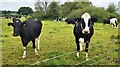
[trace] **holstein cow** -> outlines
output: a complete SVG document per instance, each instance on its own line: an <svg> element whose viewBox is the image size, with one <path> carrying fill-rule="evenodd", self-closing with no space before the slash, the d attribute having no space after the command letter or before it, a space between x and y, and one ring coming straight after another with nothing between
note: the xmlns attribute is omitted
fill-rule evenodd
<svg viewBox="0 0 120 67"><path fill-rule="evenodd" d="M61 18L57 16L54 18L54 22L59 21L60 23L61 19Z"/></svg>
<svg viewBox="0 0 120 67"><path fill-rule="evenodd" d="M74 28L75 23L77 23L77 19L79 18L66 18L65 23L65 27L67 23L68 24L72 24Z"/></svg>
<svg viewBox="0 0 120 67"><path fill-rule="evenodd" d="M64 21L68 24L73 24L73 26L76 22L76 18L70 19L72 18L69 18Z"/></svg>
<svg viewBox="0 0 120 67"><path fill-rule="evenodd" d="M103 25L108 24L110 24L110 19L104 19L103 21Z"/></svg>
<svg viewBox="0 0 120 67"><path fill-rule="evenodd" d="M103 22L104 25L107 24L111 25L116 28L118 27L118 20L115 18L107 18L109 19L104 19Z"/></svg>
<svg viewBox="0 0 120 67"><path fill-rule="evenodd" d="M11 25L14 29L13 36L19 36L20 35L24 49L24 52L22 58L26 58L26 49L27 45L31 40L33 44L33 47L36 53L38 54L38 52L35 45L37 45L35 43L35 39L38 38L39 39L39 36L41 32L42 26L42 25L41 21L35 20L30 20L22 22L21 21L21 20L14 18L13 17L13 21L12 19L13 23L8 23L8 27L9 26ZM40 47L39 46L40 41L39 43L40 40L38 40L38 51Z"/></svg>
<svg viewBox="0 0 120 67"><path fill-rule="evenodd" d="M77 23L75 24L73 32L75 37L76 44L77 48L77 57L79 57L79 52L82 51L82 44L85 43L86 45L85 49L86 55L86 60L88 60L88 49L90 41L90 39L92 36L94 32L93 23L94 22L95 22L97 21L93 19L95 18L90 18L92 17L88 14L90 13L85 13L81 16L82 17L77 19ZM80 46L79 44L80 41Z"/></svg>
<svg viewBox="0 0 120 67"><path fill-rule="evenodd" d="M116 18L112 18L110 19L110 23L113 27L117 28L118 26L118 20Z"/></svg>

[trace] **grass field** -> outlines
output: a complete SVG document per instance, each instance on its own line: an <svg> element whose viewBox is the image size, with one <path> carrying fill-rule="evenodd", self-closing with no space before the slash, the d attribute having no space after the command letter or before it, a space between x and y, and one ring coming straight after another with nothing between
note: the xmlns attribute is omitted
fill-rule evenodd
<svg viewBox="0 0 120 67"><path fill-rule="evenodd" d="M118 43L117 39L119 38L118 33L118 29L112 28L111 26L107 25L103 26L103 24L101 23L95 23L94 28L95 33L91 39L91 42L89 48L89 61L85 61L85 53L83 50L80 54L80 56L78 59L76 56L76 45L74 40L73 29L72 25L69 25L65 26L64 22L59 22L61 23L50 21L42 21L43 24L42 31L40 39L40 48L39 55L36 55L33 48L32 49L32 45L31 41L27 47L27 55L26 59L22 59L23 52L23 48L21 40L19 36L17 37L12 37L13 29L14 28L7 26L7 23L11 21L11 19L2 19L2 57L2 64L5 65L117 65L118 63Z"/></svg>

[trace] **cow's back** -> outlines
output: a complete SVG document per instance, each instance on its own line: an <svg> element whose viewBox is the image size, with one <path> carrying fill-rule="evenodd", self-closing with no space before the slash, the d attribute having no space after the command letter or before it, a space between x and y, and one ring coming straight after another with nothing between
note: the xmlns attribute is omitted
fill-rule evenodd
<svg viewBox="0 0 120 67"><path fill-rule="evenodd" d="M36 38L40 35L42 27L42 25L41 21L35 20L31 20L23 22L26 24L23 26L22 36L27 39L31 39L29 40Z"/></svg>

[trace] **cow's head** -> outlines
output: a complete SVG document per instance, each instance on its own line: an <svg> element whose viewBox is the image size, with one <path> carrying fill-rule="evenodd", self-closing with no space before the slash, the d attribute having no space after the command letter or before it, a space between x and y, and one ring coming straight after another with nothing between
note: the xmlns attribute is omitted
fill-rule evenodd
<svg viewBox="0 0 120 67"><path fill-rule="evenodd" d="M79 18L75 19L79 22L80 22L80 26L82 30L82 33L85 34L89 34L90 32L90 27L91 29L94 24L95 21L96 23L97 19L96 18L92 18L89 14L90 13L85 13L80 17L82 18L77 19Z"/></svg>
<svg viewBox="0 0 120 67"><path fill-rule="evenodd" d="M21 22L21 20L14 18L13 17L13 21L12 19L13 23L9 22L8 25L8 26L12 26L14 30L13 32L13 36L17 36L21 34L20 33L22 27L24 23Z"/></svg>

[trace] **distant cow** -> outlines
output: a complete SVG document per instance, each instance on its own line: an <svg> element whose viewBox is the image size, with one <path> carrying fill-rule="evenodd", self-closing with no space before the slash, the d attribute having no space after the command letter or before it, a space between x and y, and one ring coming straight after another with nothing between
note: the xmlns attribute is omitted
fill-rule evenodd
<svg viewBox="0 0 120 67"><path fill-rule="evenodd" d="M21 20L14 18L13 17L13 21L12 19L13 23L8 23L8 27L9 26L11 25L14 29L13 36L19 36L20 35L24 49L24 52L22 58L26 58L26 48L29 42L32 41L33 45L33 47L36 53L38 53L38 52L36 49L35 43L35 39L38 38L39 40L39 36L41 32L42 26L42 25L41 21L35 20L30 20L22 22ZM39 43L40 43L38 39L38 49L39 51Z"/></svg>
<svg viewBox="0 0 120 67"><path fill-rule="evenodd" d="M64 21L68 24L73 24L73 26L76 22L77 24L76 19L78 18L68 18Z"/></svg>
<svg viewBox="0 0 120 67"><path fill-rule="evenodd" d="M104 19L103 22L104 26L106 24L110 24L110 19Z"/></svg>
<svg viewBox="0 0 120 67"><path fill-rule="evenodd" d="M79 18L66 18L65 23L65 27L67 23L68 24L72 24L73 26L74 27L77 22L77 19Z"/></svg>
<svg viewBox="0 0 120 67"><path fill-rule="evenodd" d="M68 18L62 18L62 21L64 21Z"/></svg>
<svg viewBox="0 0 120 67"><path fill-rule="evenodd" d="M110 21L110 23L112 26L117 28L118 26L118 20L115 18L111 18Z"/></svg>
<svg viewBox="0 0 120 67"><path fill-rule="evenodd" d="M90 18L92 17L88 14L90 13L85 13L81 16L82 17L77 19L77 23L75 24L73 32L75 37L76 44L77 48L77 57L79 57L79 52L82 51L82 44L85 43L86 43L85 51L86 53L86 60L88 60L88 49L90 41L90 39L94 33L93 22L94 21L95 22L97 21L93 18ZM79 44L80 41L80 46Z"/></svg>
<svg viewBox="0 0 120 67"><path fill-rule="evenodd" d="M59 23L62 19L59 17L57 16L54 18L54 22L59 21Z"/></svg>
<svg viewBox="0 0 120 67"><path fill-rule="evenodd" d="M115 18L107 18L109 19L104 19L103 22L104 26L106 24L112 25L112 26L117 28L118 26L118 20Z"/></svg>

